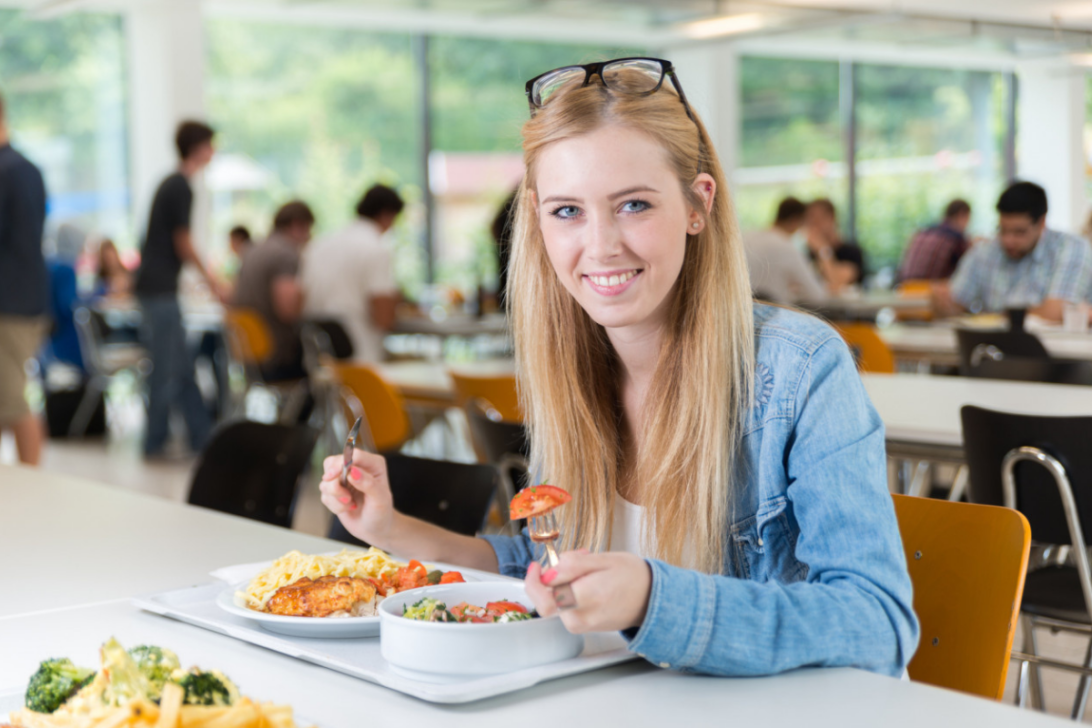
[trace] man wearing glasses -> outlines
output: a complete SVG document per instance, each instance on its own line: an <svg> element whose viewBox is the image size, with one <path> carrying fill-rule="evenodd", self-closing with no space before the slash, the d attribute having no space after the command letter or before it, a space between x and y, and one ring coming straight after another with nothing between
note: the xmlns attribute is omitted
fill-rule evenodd
<svg viewBox="0 0 1092 728"><path fill-rule="evenodd" d="M1065 305L1092 299L1092 250L1087 242L1077 237L1046 228L1047 198L1044 188L1030 182L1016 182L1003 192L997 204L1000 219L997 239L974 247L961 260L951 281L950 292L941 289L938 293L940 307L945 313L972 312L1000 312L1010 308L1021 309L1052 322L1062 322Z"/></svg>

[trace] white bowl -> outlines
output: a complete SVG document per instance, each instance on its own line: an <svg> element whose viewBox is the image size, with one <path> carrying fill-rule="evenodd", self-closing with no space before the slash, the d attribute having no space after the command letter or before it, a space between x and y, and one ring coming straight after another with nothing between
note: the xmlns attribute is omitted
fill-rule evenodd
<svg viewBox="0 0 1092 728"><path fill-rule="evenodd" d="M521 583L478 582L442 585L421 588L397 594L379 604L381 652L393 671L431 682L444 682L454 679L464 680L468 676L500 674L573 658L583 651L583 637L568 633L558 616L505 623L447 623L418 621L402 617L403 607L426 597L438 599L450 606L463 602L484 607L487 602L504 600L522 603L530 610L533 606Z"/></svg>

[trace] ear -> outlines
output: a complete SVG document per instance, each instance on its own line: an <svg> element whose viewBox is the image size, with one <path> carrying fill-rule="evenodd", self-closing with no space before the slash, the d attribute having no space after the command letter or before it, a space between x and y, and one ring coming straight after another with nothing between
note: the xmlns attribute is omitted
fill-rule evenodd
<svg viewBox="0 0 1092 728"><path fill-rule="evenodd" d="M696 234L704 228L706 222L706 218L711 212L716 193L716 182L710 174L700 173L691 185L691 189L703 203L704 207L703 211L691 209L688 219L688 226L687 233Z"/></svg>

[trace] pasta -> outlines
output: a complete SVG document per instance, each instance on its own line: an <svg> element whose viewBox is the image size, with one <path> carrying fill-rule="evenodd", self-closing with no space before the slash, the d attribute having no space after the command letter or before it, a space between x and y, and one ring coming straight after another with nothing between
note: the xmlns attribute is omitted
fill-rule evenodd
<svg viewBox="0 0 1092 728"><path fill-rule="evenodd" d="M383 551L373 547L366 551L344 549L336 555L307 555L297 551L292 551L278 559L269 567L254 577L244 591L240 592L249 608L264 611L269 600L280 588L294 583L305 576L315 580L323 576L374 578L393 575L403 564L392 559Z"/></svg>

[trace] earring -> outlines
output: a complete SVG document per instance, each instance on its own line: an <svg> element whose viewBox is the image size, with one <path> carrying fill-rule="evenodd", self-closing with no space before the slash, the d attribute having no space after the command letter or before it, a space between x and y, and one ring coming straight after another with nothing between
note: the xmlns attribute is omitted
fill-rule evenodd
<svg viewBox="0 0 1092 728"><path fill-rule="evenodd" d="M698 222L694 222L691 227L694 229L698 229L700 227L700 223Z"/></svg>

